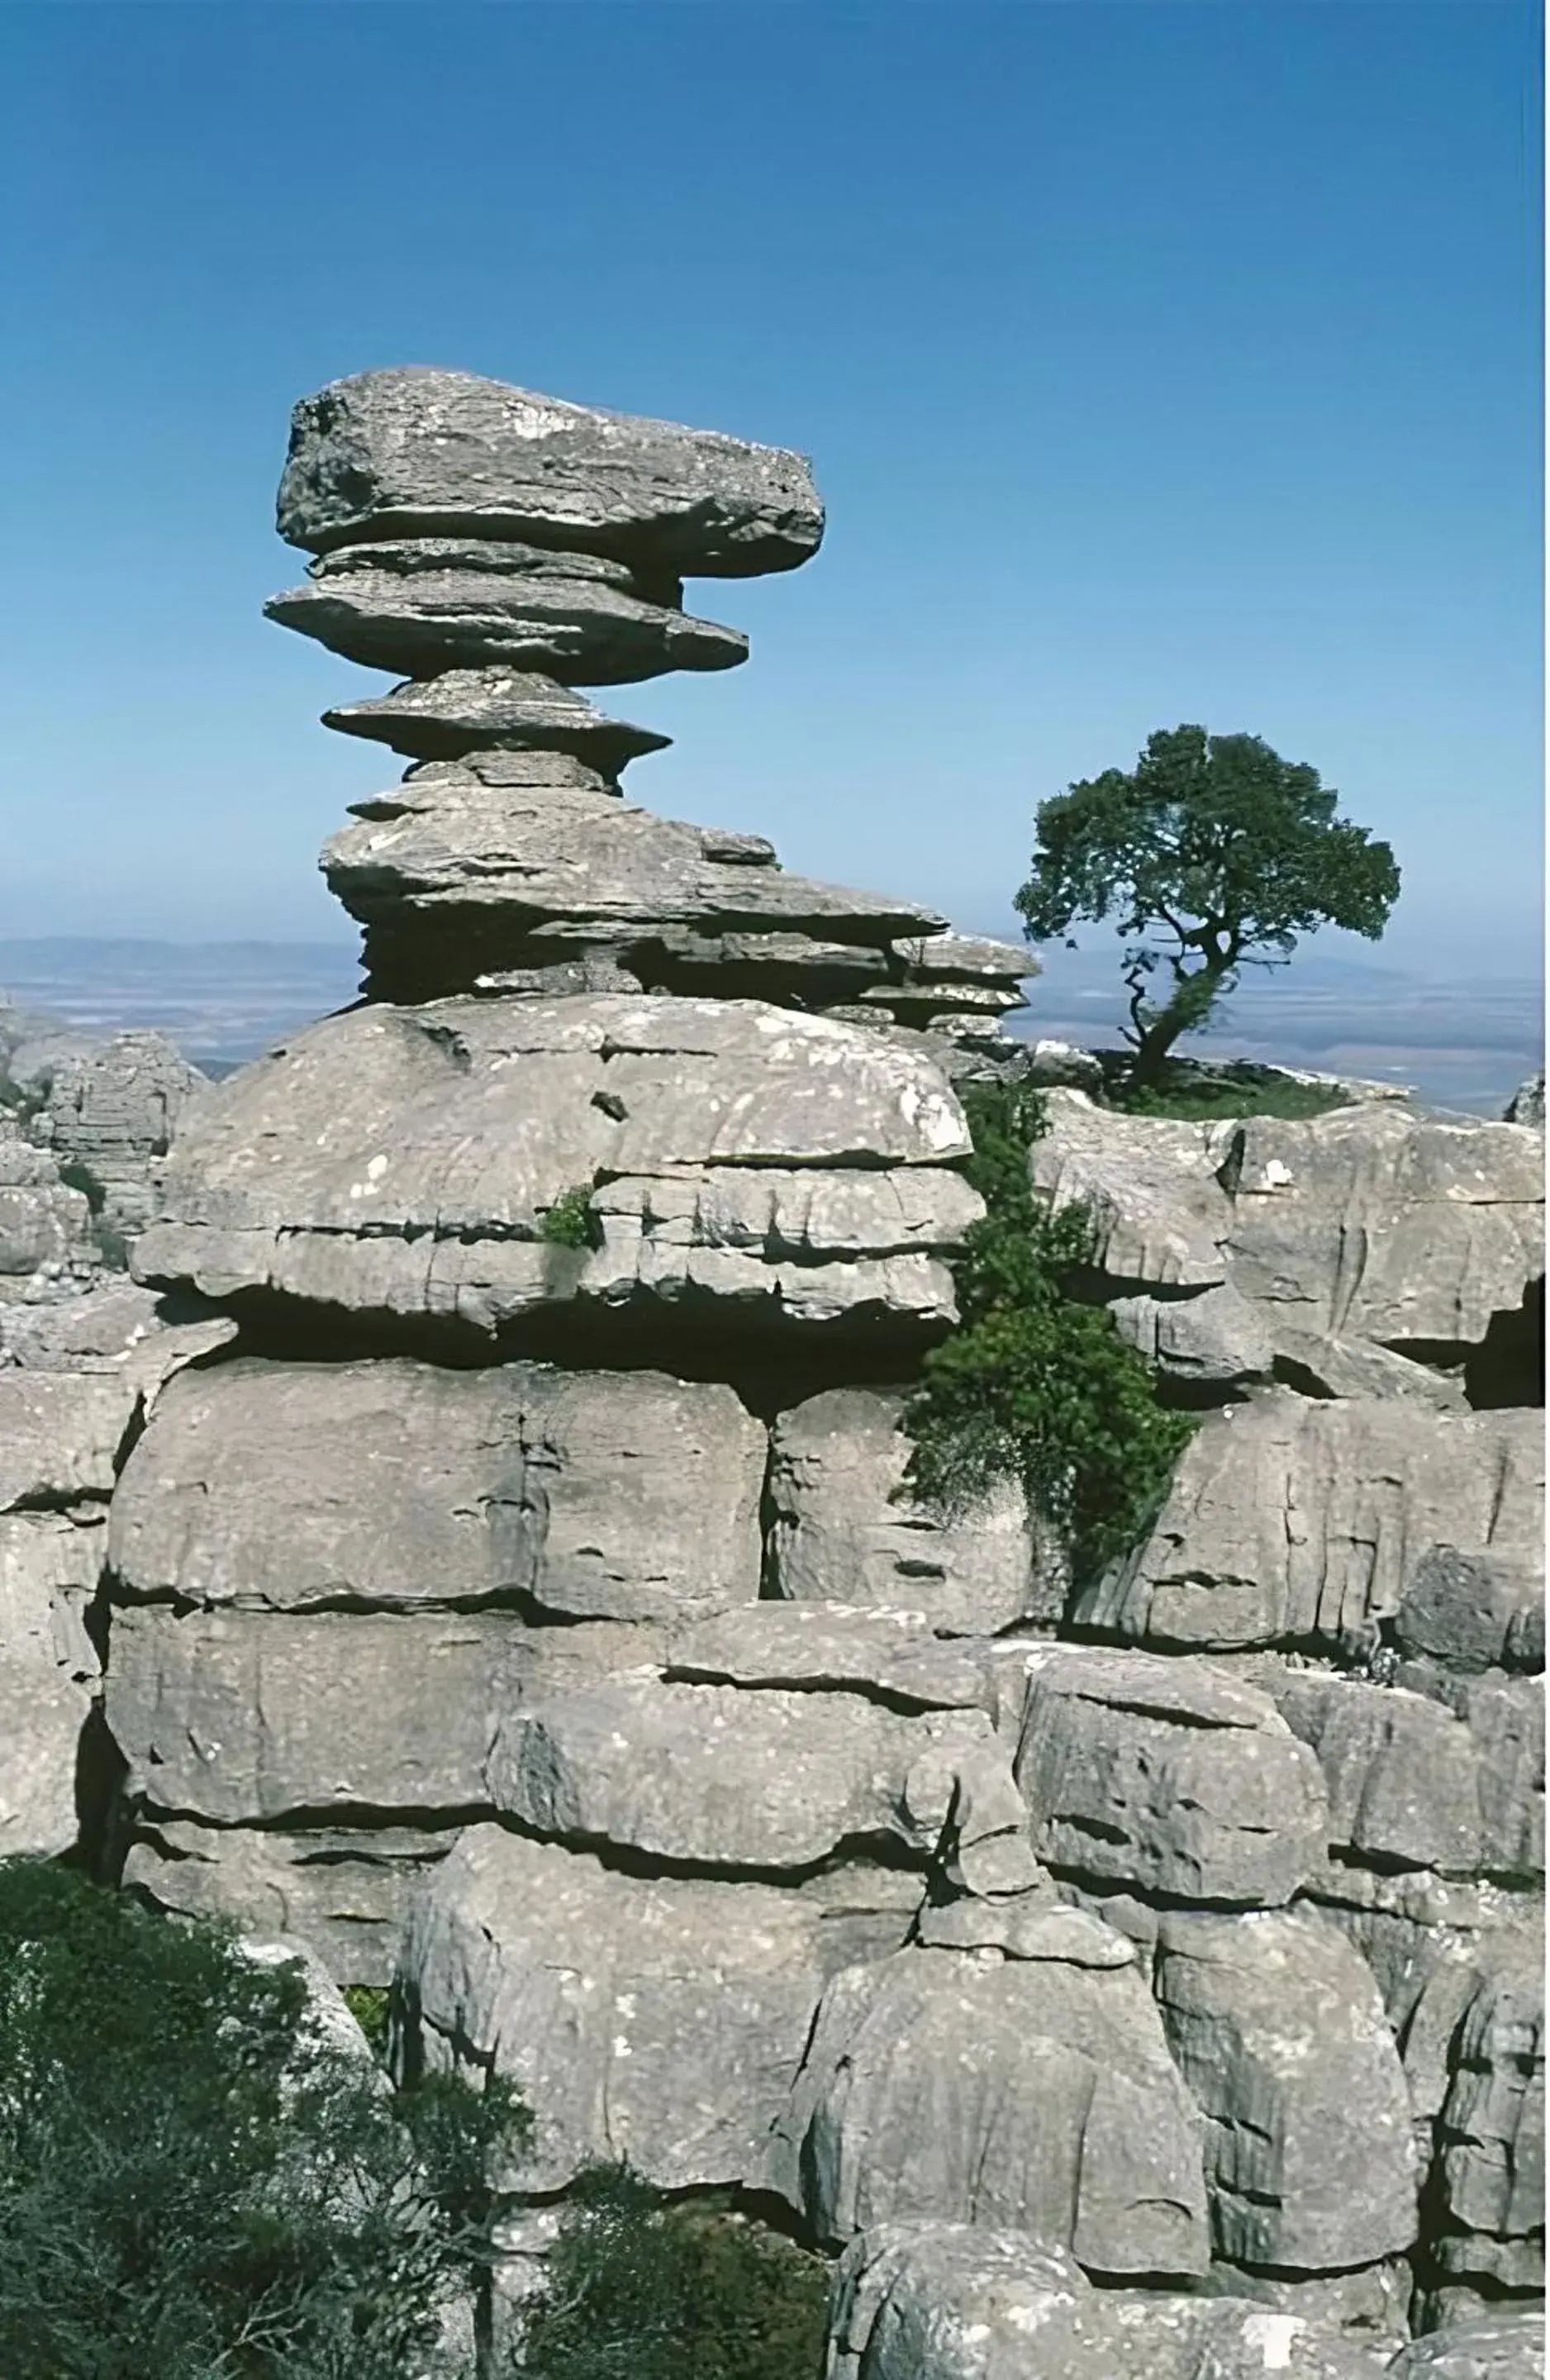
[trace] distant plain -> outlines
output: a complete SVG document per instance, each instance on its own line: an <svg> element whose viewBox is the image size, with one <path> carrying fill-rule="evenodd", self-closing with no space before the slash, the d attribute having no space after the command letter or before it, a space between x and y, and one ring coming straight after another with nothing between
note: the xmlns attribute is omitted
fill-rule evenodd
<svg viewBox="0 0 1550 2380"><path fill-rule="evenodd" d="M1249 976L1229 1004L1221 1026L1185 1046L1205 1059L1242 1057L1410 1085L1431 1106L1497 1116L1520 1082L1544 1063L1544 1009L1542 986L1533 977L1445 977L1306 953L1286 969ZM0 996L101 1033L148 1026L168 1034L195 1062L217 1074L247 1062L303 1024L355 1000L358 970L348 941L189 942L60 937L0 940ZM1043 974L1026 985L1030 1007L1011 1021L1019 1033L1095 1047L1118 1043L1124 1007L1113 956L1107 951L1054 948L1042 953Z"/></svg>

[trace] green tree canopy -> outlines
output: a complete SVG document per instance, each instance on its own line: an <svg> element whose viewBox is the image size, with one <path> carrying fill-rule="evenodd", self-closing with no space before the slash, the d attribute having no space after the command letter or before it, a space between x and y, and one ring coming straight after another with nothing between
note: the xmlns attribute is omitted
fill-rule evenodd
<svg viewBox="0 0 1550 2380"><path fill-rule="evenodd" d="M1039 806L1032 872L1015 898L1031 941L1065 936L1075 922L1113 920L1131 946L1124 961L1136 1082L1155 1082L1180 1036L1204 1027L1247 965L1285 965L1301 937L1328 923L1377 941L1399 892L1399 870L1390 845L1335 814L1338 796L1311 766L1285 761L1262 739L1248 735L1211 735L1199 725L1153 733L1132 771L1108 770Z"/></svg>

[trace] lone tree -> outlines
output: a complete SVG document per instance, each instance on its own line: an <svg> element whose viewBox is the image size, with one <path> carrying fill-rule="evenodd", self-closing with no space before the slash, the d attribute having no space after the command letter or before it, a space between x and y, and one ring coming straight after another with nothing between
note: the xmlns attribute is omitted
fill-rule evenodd
<svg viewBox="0 0 1550 2380"><path fill-rule="evenodd" d="M1246 965L1284 965L1301 936L1330 923L1374 941L1381 937L1400 887L1392 846L1334 814L1338 796L1310 766L1285 761L1258 736L1209 735L1196 724L1152 734L1132 772L1111 769L1040 805L1031 876L1015 897L1030 940L1040 942L1067 933L1075 921L1116 920L1120 935L1134 941L1121 971L1129 990L1134 1084L1156 1085L1180 1036L1205 1027Z"/></svg>

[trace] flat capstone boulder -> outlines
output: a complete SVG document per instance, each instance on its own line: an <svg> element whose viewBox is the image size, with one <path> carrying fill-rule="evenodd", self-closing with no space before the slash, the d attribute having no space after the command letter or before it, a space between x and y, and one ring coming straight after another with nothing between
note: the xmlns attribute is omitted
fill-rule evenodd
<svg viewBox="0 0 1550 2380"><path fill-rule="evenodd" d="M411 366L366 372L334 382L297 404L277 506L277 528L286 541L318 552L357 540L424 535L528 540L549 547L612 555L638 568L678 575L745 576L796 566L817 549L824 514L805 459L793 453L672 423L594 409L462 371Z"/></svg>

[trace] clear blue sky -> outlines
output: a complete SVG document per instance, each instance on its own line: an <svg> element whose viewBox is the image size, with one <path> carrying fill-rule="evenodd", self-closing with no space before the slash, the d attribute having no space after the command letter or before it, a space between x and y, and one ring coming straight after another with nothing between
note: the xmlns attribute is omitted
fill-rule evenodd
<svg viewBox="0 0 1550 2380"><path fill-rule="evenodd" d="M764 830L807 872L935 900L967 926L1005 925L1040 797L1135 752L1150 727L1187 720L1258 733L1340 787L1348 812L1394 840L1408 886L1387 951L1399 962L1510 971L1534 961L1539 899L1539 11L1516 0L0 0L1 433L8 461L0 732L7 767L0 932L309 937L337 930L313 858L350 800L394 779L396 763L316 725L321 707L383 683L262 622L260 602L298 571L270 527L290 403L334 375L402 360L455 364L575 398L791 443L813 455L831 517L822 555L793 576L691 587L691 601L753 632L746 668L620 691L625 711L679 738L630 773L630 791L666 813Z"/></svg>

